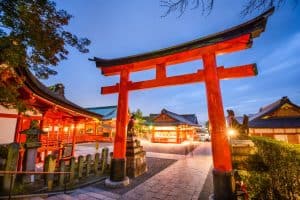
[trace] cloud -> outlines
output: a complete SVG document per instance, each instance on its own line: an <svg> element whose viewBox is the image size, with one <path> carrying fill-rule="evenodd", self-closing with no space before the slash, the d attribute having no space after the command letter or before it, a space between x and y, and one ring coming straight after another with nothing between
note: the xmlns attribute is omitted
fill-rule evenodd
<svg viewBox="0 0 300 200"><path fill-rule="evenodd" d="M262 70L261 74L266 74L273 73L273 72L287 69L296 65L300 65L300 58L299 54L300 50L300 32L298 32L289 39L288 41L281 45L267 56L261 60L259 64L262 66Z"/></svg>
<svg viewBox="0 0 300 200"><path fill-rule="evenodd" d="M248 89L252 88L252 86L248 84L246 85L241 85L237 87L234 88L235 91L240 92L250 90Z"/></svg>

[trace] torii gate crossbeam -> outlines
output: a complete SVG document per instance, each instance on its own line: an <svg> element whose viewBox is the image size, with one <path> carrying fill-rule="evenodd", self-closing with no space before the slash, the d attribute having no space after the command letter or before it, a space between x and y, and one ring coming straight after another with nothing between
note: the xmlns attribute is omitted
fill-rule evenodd
<svg viewBox="0 0 300 200"><path fill-rule="evenodd" d="M108 59L93 58L104 76L120 75L120 83L112 86L101 87L101 94L107 94L118 93L118 105L116 131L113 156L111 167L110 181L118 184L126 179L126 137L128 117L128 91L160 87L203 82L205 83L208 108L209 119L211 127L213 162L214 168L213 174L214 184L214 199L230 200L233 196L233 190L232 183L233 179L232 172L231 153L227 138L226 132L224 112L219 80L246 77L257 75L257 69L255 64L251 64L229 68L219 67L217 65L216 58L218 55L230 53L246 49L252 47L253 38L257 37L264 31L268 17L273 13L274 8L271 9L257 17L245 23L227 30L183 44L153 52L127 57L108 60ZM203 69L197 71L196 73L167 77L166 72L166 68L170 65L203 59ZM130 72L142 71L149 69L156 69L156 79L136 82L129 81Z"/></svg>

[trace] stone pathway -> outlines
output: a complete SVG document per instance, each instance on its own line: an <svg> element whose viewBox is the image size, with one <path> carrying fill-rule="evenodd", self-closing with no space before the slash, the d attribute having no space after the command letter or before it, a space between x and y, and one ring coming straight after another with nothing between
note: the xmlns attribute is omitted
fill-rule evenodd
<svg viewBox="0 0 300 200"><path fill-rule="evenodd" d="M171 199L182 200L194 200L198 199L201 192L207 176L212 164L211 150L210 143L204 143L199 146L191 153L189 155L180 157L178 161L144 182L133 189L122 195L117 194L97 188L91 186L75 190L74 192L68 195L64 194L48 197L47 200L61 200L76 199L80 200L82 199L87 200L91 199L110 200L139 200L158 199L167 200ZM37 200L43 198L33 198ZM164 153L162 157L167 156Z"/></svg>

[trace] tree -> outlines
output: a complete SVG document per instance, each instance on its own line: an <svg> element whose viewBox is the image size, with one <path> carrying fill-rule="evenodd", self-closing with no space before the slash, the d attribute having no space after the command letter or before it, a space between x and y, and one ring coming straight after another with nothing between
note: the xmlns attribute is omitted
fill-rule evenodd
<svg viewBox="0 0 300 200"><path fill-rule="evenodd" d="M75 35L63 29L69 22L72 16L65 11L57 9L55 2L48 0L0 0L0 104L6 107L16 107L20 109L22 103L18 97L18 88L22 86L22 81L12 81L7 84L8 78L7 76L9 69L15 69L19 67L25 67L31 69L38 78L46 78L57 73L53 68L62 60L66 59L68 54L67 46L73 47L84 53L88 52L87 46L91 43L87 38L79 38Z"/></svg>
<svg viewBox="0 0 300 200"><path fill-rule="evenodd" d="M137 109L136 112L131 113L133 114L135 118L134 129L138 137L144 137L144 126L145 120L144 120L142 111L139 109Z"/></svg>
<svg viewBox="0 0 300 200"><path fill-rule="evenodd" d="M179 13L179 17L182 16L185 11L189 8L193 9L200 8L202 15L209 15L213 9L215 2L215 0L167 0L161 0L161 6L166 8L167 9L163 16L164 17L168 15L173 12L178 11ZM241 15L244 16L248 15L257 10L265 10L274 6L278 8L279 8L285 4L286 2L290 3L292 1L282 0L244 0L244 8L241 12ZM294 4L296 5L298 1L299 0L293 0Z"/></svg>

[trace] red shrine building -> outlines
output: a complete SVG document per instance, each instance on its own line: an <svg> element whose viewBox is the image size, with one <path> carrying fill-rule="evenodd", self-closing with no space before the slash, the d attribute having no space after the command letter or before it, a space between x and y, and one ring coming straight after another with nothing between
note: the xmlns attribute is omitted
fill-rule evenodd
<svg viewBox="0 0 300 200"><path fill-rule="evenodd" d="M300 144L300 107L289 100L288 97L283 97L275 102L264 107L260 108L259 112L250 118L249 123L249 134L255 136L261 136L268 137L283 141L294 144Z"/></svg>
<svg viewBox="0 0 300 200"><path fill-rule="evenodd" d="M40 128L44 133L40 135L41 146L38 150L38 155L37 162L43 161L46 155L50 154L54 154L59 158L68 158L74 155L75 145L80 142L85 142L101 140L103 139L102 129L101 125L102 115L92 112L77 105L66 99L64 95L63 85L59 84L48 88L35 78L31 72L24 68L19 68L16 72L12 72L8 67L7 70L2 70L1 77L8 74L15 79L22 77L24 80L24 84L18 91L20 94L20 98L24 100L31 110L24 113L18 113L17 110L0 107L0 144L6 144L16 142L21 144L26 141L26 135L21 132L29 128L32 120L38 120ZM24 149L20 148L20 156L19 169L21 169L22 161L24 154Z"/></svg>
<svg viewBox="0 0 300 200"><path fill-rule="evenodd" d="M195 136L197 131L200 127L197 118L195 114L182 114L182 115L163 109L160 114L150 114L149 119L147 123L151 133L151 141L159 143L181 143L187 140L192 140Z"/></svg>

